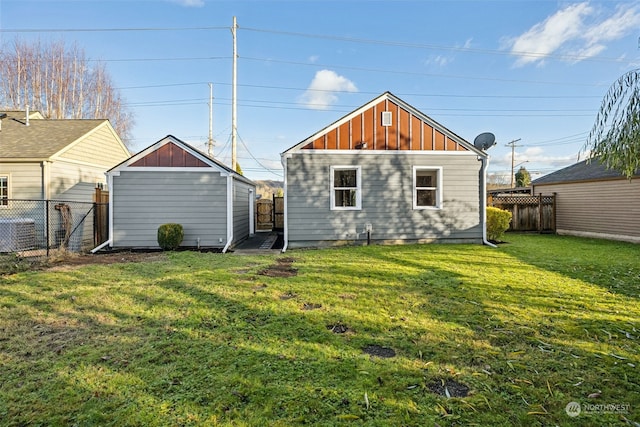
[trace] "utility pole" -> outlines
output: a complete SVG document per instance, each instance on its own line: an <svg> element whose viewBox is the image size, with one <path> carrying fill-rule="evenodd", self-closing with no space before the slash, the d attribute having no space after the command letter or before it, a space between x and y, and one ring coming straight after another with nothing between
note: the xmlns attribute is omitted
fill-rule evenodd
<svg viewBox="0 0 640 427"><path fill-rule="evenodd" d="M232 34L233 42L233 59L232 82L232 155L232 169L236 171L236 162L237 126L237 46L236 39L237 21L235 15L233 18Z"/></svg>
<svg viewBox="0 0 640 427"><path fill-rule="evenodd" d="M515 157L515 148L519 146L515 144L515 143L521 140L521 138L519 138L511 141L505 145L511 147L511 181L510 188L514 188L514 169L515 161L514 163Z"/></svg>
<svg viewBox="0 0 640 427"><path fill-rule="evenodd" d="M214 158L214 153L213 130L213 84L209 83L210 94L209 101L209 123L208 146L208 155L210 158Z"/></svg>

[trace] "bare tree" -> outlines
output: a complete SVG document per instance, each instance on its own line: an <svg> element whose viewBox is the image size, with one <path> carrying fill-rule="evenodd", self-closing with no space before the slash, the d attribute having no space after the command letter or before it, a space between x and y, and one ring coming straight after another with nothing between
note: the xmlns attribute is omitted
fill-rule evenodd
<svg viewBox="0 0 640 427"><path fill-rule="evenodd" d="M87 59L84 51L76 43L68 47L64 41L45 43L39 42L26 42L16 39L10 46L0 48L0 106L15 109L24 109L26 105L41 112L44 117L53 119L68 118L90 118L109 119L114 128L125 142L129 140L134 122L133 115L126 106L120 94L114 86L104 63Z"/></svg>

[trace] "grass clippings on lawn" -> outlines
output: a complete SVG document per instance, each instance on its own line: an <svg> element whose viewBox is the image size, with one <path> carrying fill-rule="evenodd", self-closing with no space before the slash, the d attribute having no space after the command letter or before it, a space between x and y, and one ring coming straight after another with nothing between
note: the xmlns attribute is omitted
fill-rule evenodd
<svg viewBox="0 0 640 427"><path fill-rule="evenodd" d="M155 259L24 272L0 277L0 425L131 425L158 426L189 425L270 426L311 425L404 425L616 426L640 423L640 246L630 244L564 237L506 235L509 244L496 249L474 245L376 246L288 252L284 263L282 256L236 256L229 254L186 252L169 253ZM292 269L298 274L283 277L261 274L275 267ZM364 348L391 349L395 357L377 357L364 352Z"/></svg>

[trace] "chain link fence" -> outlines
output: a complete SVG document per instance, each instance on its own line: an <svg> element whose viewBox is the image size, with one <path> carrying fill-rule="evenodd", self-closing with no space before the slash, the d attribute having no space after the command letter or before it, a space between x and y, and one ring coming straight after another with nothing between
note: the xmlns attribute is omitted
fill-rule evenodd
<svg viewBox="0 0 640 427"><path fill-rule="evenodd" d="M95 203L58 200L41 200L5 199L0 207L0 256L9 255L38 260L43 260L49 257L53 251L66 251L76 253L87 251L101 243L95 241L101 239L101 233L97 232L96 227L97 218L96 213L103 210L100 204Z"/></svg>

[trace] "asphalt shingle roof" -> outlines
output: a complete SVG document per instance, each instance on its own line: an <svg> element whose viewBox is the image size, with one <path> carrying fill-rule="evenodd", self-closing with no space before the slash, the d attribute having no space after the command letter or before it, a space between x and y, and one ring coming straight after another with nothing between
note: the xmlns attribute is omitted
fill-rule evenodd
<svg viewBox="0 0 640 427"><path fill-rule="evenodd" d="M532 182L533 185L583 181L601 180L610 179L620 179L625 177L619 171L608 169L596 159L583 161L554 172L537 179Z"/></svg>
<svg viewBox="0 0 640 427"><path fill-rule="evenodd" d="M88 133L107 120L101 119L72 119L56 120L30 119L27 127L24 119L19 119L13 114L3 119L0 128L0 157L6 159L10 158L17 159L47 159L67 146Z"/></svg>

